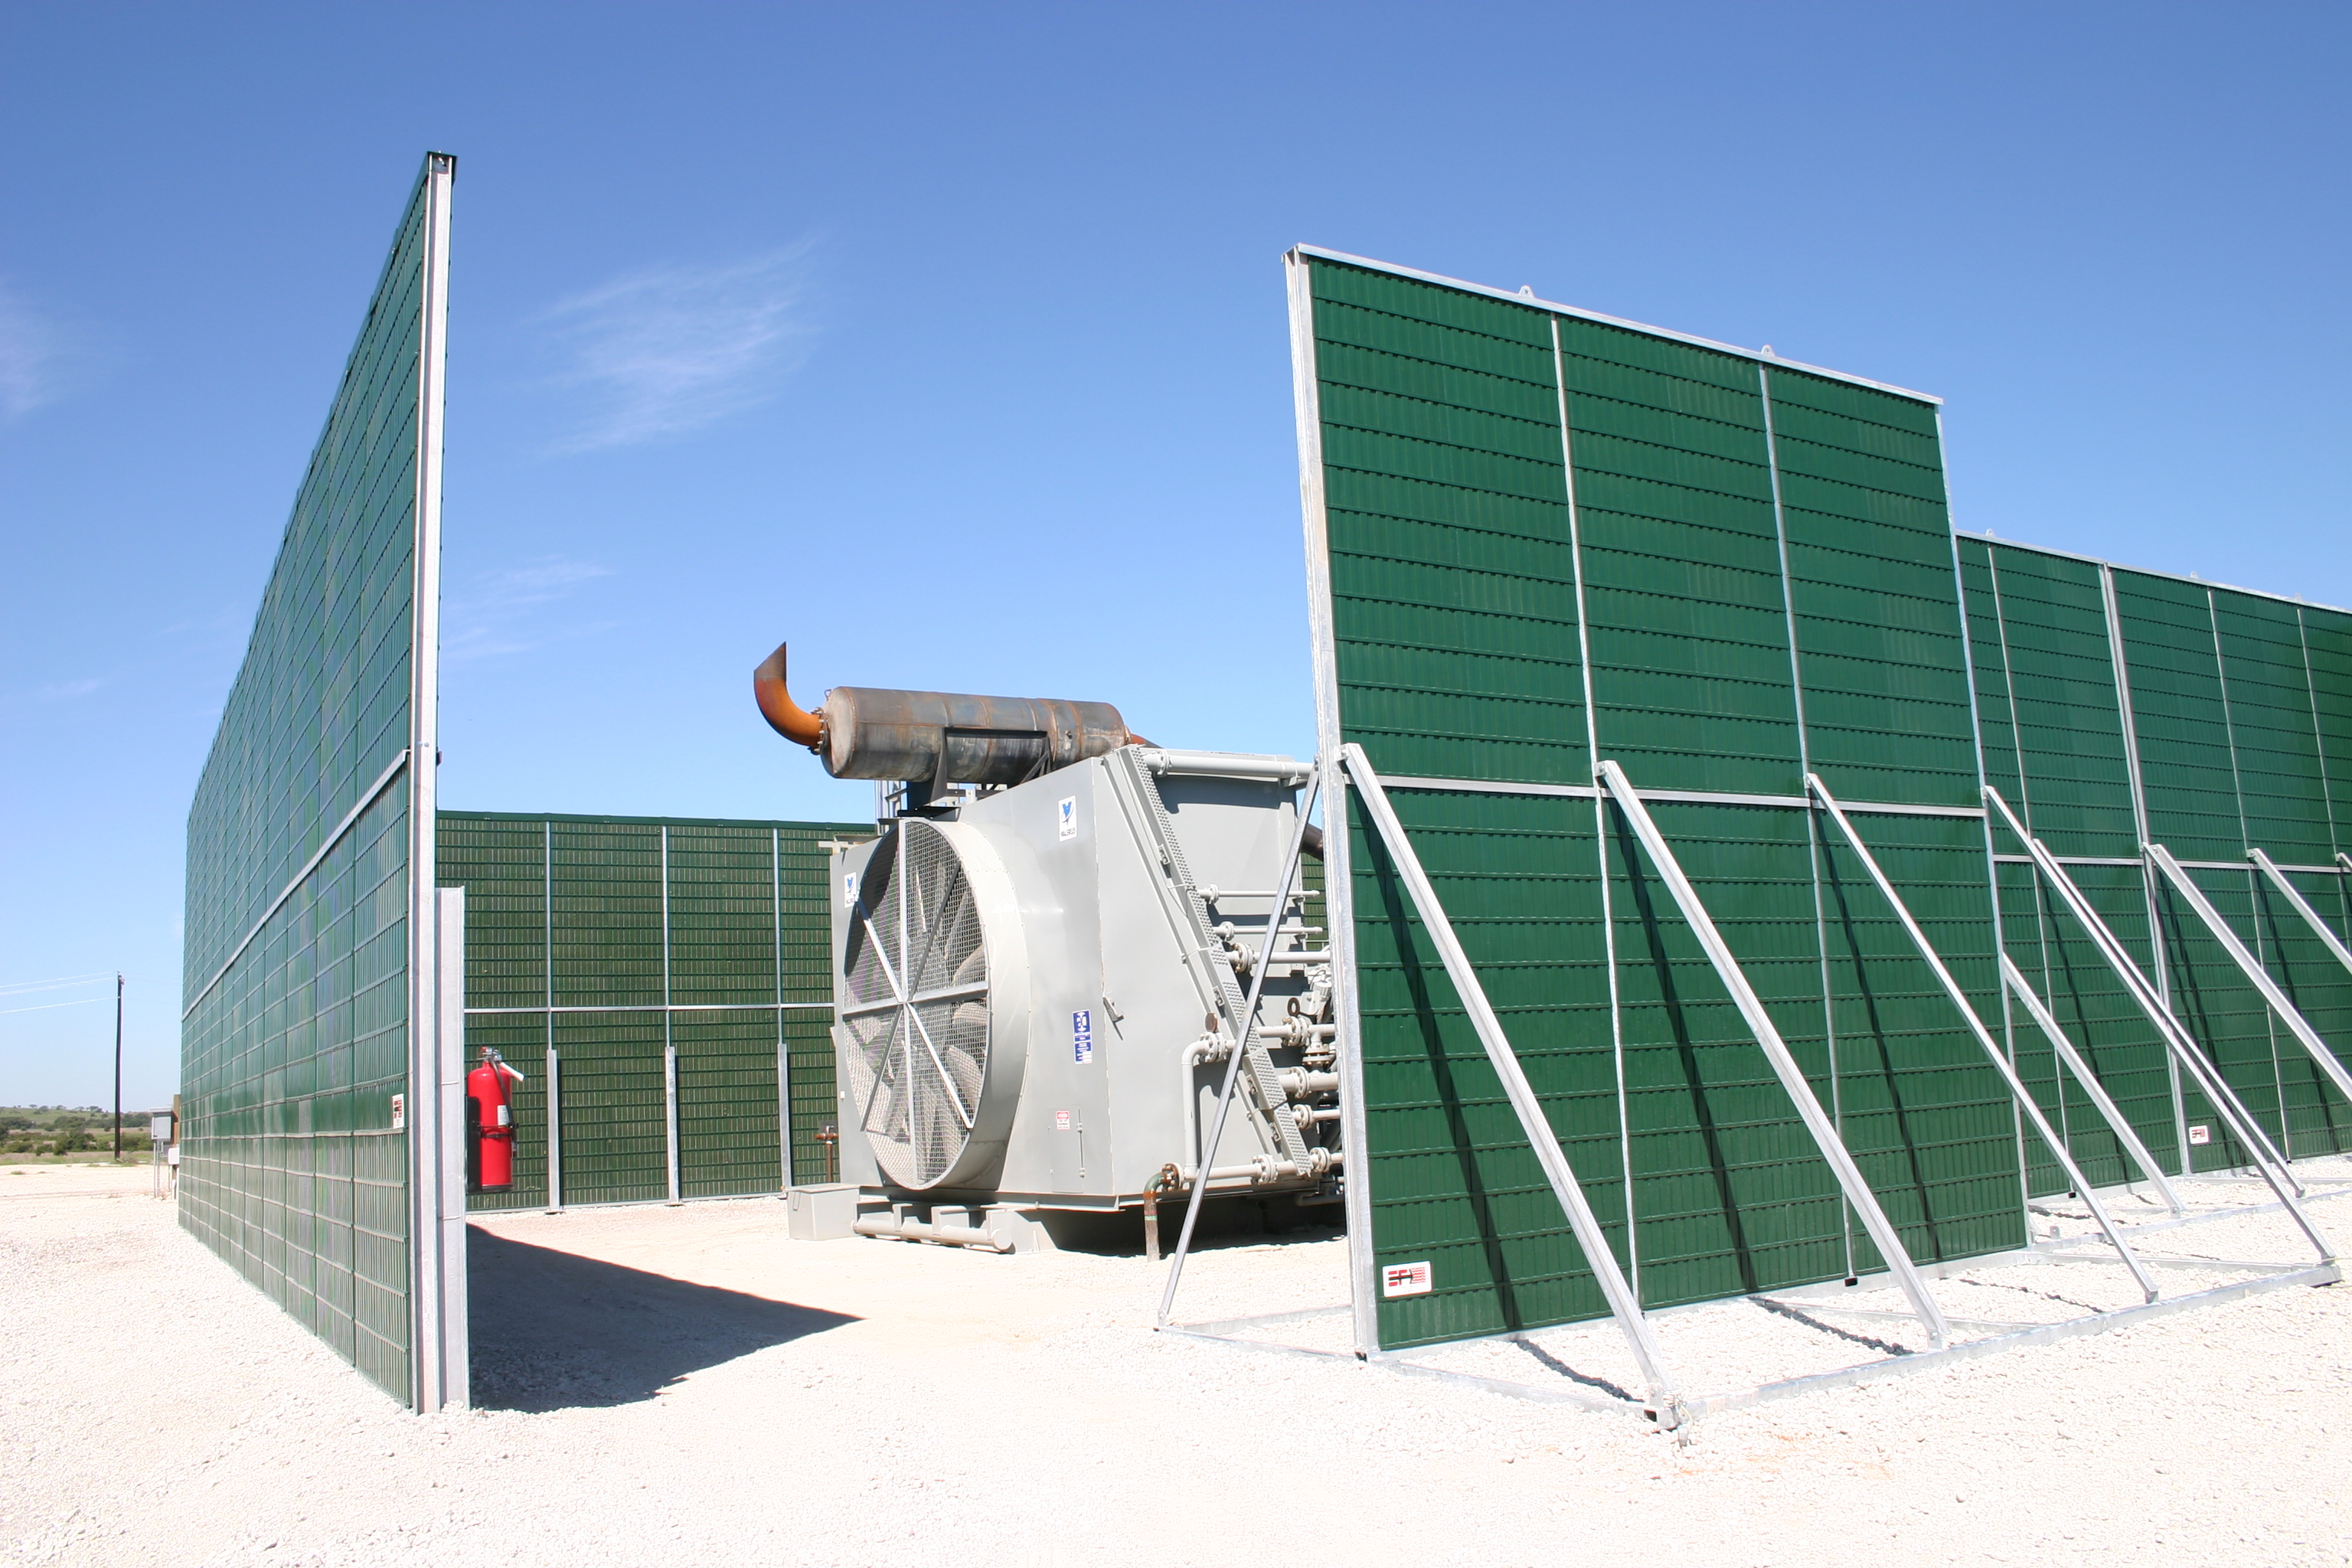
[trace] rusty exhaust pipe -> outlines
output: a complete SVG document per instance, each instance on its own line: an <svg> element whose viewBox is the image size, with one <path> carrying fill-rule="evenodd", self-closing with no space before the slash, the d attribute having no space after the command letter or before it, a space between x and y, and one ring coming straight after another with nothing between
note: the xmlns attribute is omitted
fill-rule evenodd
<svg viewBox="0 0 2352 1568"><path fill-rule="evenodd" d="M786 678L788 644L782 644L755 669L753 679L755 700L767 723L784 738L813 752L819 752L824 738L824 720L796 705L789 694Z"/></svg>
<svg viewBox="0 0 2352 1568"><path fill-rule="evenodd" d="M817 713L803 710L792 700L787 688L787 646L781 646L754 670L754 696L763 718L780 735L814 752L833 777L926 783L935 787L961 783L1009 785L1130 744L1150 747L1151 742L1129 730L1117 709L1107 703L1051 699L1021 699L851 687L832 688Z"/></svg>

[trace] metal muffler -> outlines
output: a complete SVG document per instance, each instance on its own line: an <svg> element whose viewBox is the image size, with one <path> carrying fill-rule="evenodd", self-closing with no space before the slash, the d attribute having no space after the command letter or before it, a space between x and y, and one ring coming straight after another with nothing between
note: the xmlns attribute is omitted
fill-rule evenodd
<svg viewBox="0 0 2352 1568"><path fill-rule="evenodd" d="M1118 710L1108 703L1052 699L1024 699L845 686L829 690L818 712L811 713L793 703L786 683L786 647L781 646L754 671L754 692L761 713L781 735L814 752L832 777L926 783L935 789L950 784L1013 784L1130 744L1150 744L1129 730Z"/></svg>

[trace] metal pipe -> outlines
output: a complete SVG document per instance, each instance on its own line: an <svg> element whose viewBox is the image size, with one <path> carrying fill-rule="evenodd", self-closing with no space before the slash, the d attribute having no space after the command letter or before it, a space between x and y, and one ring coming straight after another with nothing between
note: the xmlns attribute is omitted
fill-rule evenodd
<svg viewBox="0 0 2352 1568"><path fill-rule="evenodd" d="M1012 1252L1011 1246L1000 1241L992 1232L981 1227L934 1225L928 1222L876 1217L856 1220L852 1227L854 1234L878 1238L933 1242L947 1245L979 1247L1000 1252Z"/></svg>
<svg viewBox="0 0 2352 1568"><path fill-rule="evenodd" d="M2147 1302L2158 1299L2158 1289L2124 1238L2091 1184L2077 1166L2063 1141L2044 1115L1871 852L1818 776L1808 773L1806 782L1866 869L1882 896L1894 910L1922 959L1927 962L1983 1052L2004 1080L2018 1106L2024 1111L2108 1239L2128 1265Z"/></svg>
<svg viewBox="0 0 2352 1568"><path fill-rule="evenodd" d="M1287 756L1270 756L1190 750L1150 749L1143 756L1144 765L1156 774L1267 780L1294 787L1307 781L1313 767ZM1149 746L1138 737L1133 743Z"/></svg>
<svg viewBox="0 0 2352 1568"><path fill-rule="evenodd" d="M1252 1163L1213 1167L1206 1173L1206 1182L1246 1179L1256 1184L1282 1179L1322 1176L1344 1165L1344 1152L1317 1148L1310 1151L1310 1160L1305 1167L1293 1161L1276 1159L1270 1155L1260 1156ZM1187 1184L1200 1184L1203 1179L1195 1166L1186 1166L1181 1173Z"/></svg>
<svg viewBox="0 0 2352 1568"><path fill-rule="evenodd" d="M1619 763L1603 759L1596 774L1630 822L1687 923L1758 1041L1792 1105L1927 1333L1932 1348L1942 1349L1949 1334L1940 1310L1869 1185L1815 1097L1802 1071Z"/></svg>
<svg viewBox="0 0 2352 1568"><path fill-rule="evenodd" d="M2118 1106L2107 1093L2090 1064L2080 1055L2045 1004L2005 952L2000 959L2004 980L2012 993L2021 1001L2034 1023L2065 1064L2147 1179L2158 1187L2174 1215L2186 1214L2184 1203Z"/></svg>
<svg viewBox="0 0 2352 1568"><path fill-rule="evenodd" d="M782 644L754 669L753 683L755 700L763 717L777 732L794 743L817 752L822 740L822 720L799 707L791 698L786 682L787 644Z"/></svg>
<svg viewBox="0 0 2352 1568"><path fill-rule="evenodd" d="M1232 1047L1222 1037L1196 1041L1180 1055L1180 1103L1181 1114L1183 1141L1181 1146L1186 1159L1196 1163L1205 1155L1198 1145L1197 1084L1193 1075L1198 1067L1207 1061L1223 1060Z"/></svg>

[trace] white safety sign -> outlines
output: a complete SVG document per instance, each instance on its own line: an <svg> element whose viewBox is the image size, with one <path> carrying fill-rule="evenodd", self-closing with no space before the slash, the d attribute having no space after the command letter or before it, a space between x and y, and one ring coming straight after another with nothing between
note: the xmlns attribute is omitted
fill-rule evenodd
<svg viewBox="0 0 2352 1568"><path fill-rule="evenodd" d="M1073 1012L1074 1060L1080 1065L1089 1064L1092 1060L1093 1049L1090 1009Z"/></svg>
<svg viewBox="0 0 2352 1568"><path fill-rule="evenodd" d="M1386 1299L1427 1293L1433 1289L1433 1265L1426 1260L1387 1266L1382 1268L1382 1294Z"/></svg>

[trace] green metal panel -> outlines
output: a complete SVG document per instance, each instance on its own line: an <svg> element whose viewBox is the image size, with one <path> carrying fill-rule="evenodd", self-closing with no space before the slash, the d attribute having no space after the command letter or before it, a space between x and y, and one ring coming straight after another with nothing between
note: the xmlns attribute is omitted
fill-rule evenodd
<svg viewBox="0 0 2352 1568"><path fill-rule="evenodd" d="M563 1194L566 1204L660 1201L668 1195L664 1016L658 1011L559 1013L553 1017L552 1037L561 1058L560 1099Z"/></svg>
<svg viewBox="0 0 2352 1568"><path fill-rule="evenodd" d="M408 1093L409 775L398 773L250 938L271 904L400 755L409 740L427 177L419 176L305 477L188 816L180 1222L380 1385L405 1402L411 1395L407 1137L393 1129L393 1099Z"/></svg>
<svg viewBox="0 0 2352 1568"><path fill-rule="evenodd" d="M649 823L565 818L553 820L552 873L555 932L551 960L553 1004L559 1007L658 1007L664 1005L664 902L662 826Z"/></svg>
<svg viewBox="0 0 2352 1568"><path fill-rule="evenodd" d="M684 1197L746 1194L783 1189L779 1142L778 1044L776 1011L771 1008L681 1013L672 1016L672 1037L677 1055L680 1192Z"/></svg>
<svg viewBox="0 0 2352 1568"><path fill-rule="evenodd" d="M1809 764L1847 798L1972 807L1978 766L1933 409L1910 398L1630 328L1317 258L1308 266L1339 726L1387 776L1589 785L1596 744L1643 788L1799 796ZM1612 1244L1650 1306L1842 1277L1868 1258L1831 1175L1757 1044L1615 811L1591 800L1452 790L1400 786L1394 802ZM1789 805L1662 802L1651 808L1826 1106L1853 1096L1847 1140L1920 1256L1963 1257L2021 1240L2016 1152L2006 1092L1866 881ZM1393 1347L1595 1315L1600 1294L1385 854L1351 812L1357 970L1369 1148L1350 1156L1370 1184L1377 1259L1433 1262L1433 1291L1379 1303L1381 1343ZM1866 828L1988 1005L1995 979L1981 826L1972 817L1874 817Z"/></svg>

